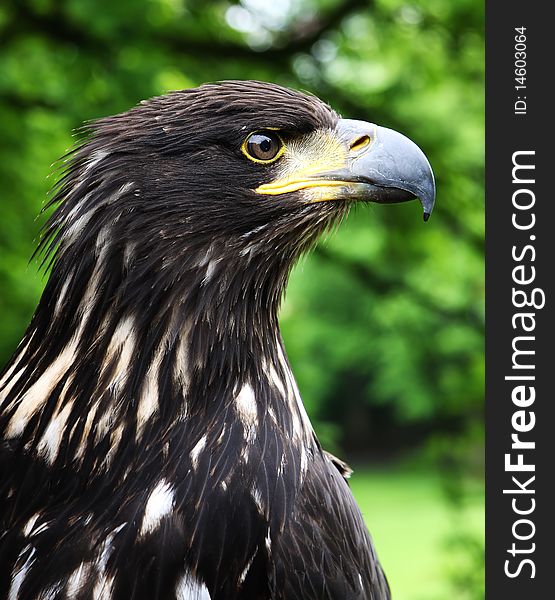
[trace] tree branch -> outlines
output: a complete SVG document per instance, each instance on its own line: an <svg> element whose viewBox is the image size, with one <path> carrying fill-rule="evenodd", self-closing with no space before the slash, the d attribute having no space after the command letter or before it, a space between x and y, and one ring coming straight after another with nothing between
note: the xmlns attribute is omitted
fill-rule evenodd
<svg viewBox="0 0 555 600"><path fill-rule="evenodd" d="M323 35L335 27L341 19L355 11L372 5L370 0L345 0L326 13L299 23L281 37L269 49L257 51L243 44L221 39L192 38L188 32L176 29L161 33L142 30L136 24L132 27L122 23L118 35L132 44L153 45L173 53L197 56L201 54L209 58L215 58L219 60L238 59L262 63L287 61L296 53L310 50L311 46ZM75 45L101 55L109 54L111 49L108 42L81 24L71 20L58 4L51 13L36 13L25 1L21 0L13 6L11 23L4 28L2 45L21 34L33 33L54 41Z"/></svg>

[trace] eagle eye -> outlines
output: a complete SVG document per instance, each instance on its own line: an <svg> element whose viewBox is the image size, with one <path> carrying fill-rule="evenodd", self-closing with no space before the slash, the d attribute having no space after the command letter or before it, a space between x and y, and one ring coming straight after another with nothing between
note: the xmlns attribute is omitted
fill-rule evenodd
<svg viewBox="0 0 555 600"><path fill-rule="evenodd" d="M286 148L280 136L275 131L262 130L250 134L245 140L242 146L243 153L251 160L255 162L269 163L278 159Z"/></svg>

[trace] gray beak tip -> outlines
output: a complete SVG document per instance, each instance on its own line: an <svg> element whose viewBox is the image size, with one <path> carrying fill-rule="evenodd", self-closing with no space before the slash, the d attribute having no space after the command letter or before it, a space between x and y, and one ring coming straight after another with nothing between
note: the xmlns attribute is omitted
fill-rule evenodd
<svg viewBox="0 0 555 600"><path fill-rule="evenodd" d="M423 189L419 195L420 200L423 210L423 218L424 222L427 222L432 214L435 203L436 190L435 189L435 182L430 168L430 179L428 180L428 184L427 189Z"/></svg>
<svg viewBox="0 0 555 600"><path fill-rule="evenodd" d="M420 200L422 205L423 211L423 218L424 222L428 221L432 213L435 204L436 192L435 179L432 171L430 166L429 171L429 178L427 182L427 188L425 187L422 194L420 196Z"/></svg>

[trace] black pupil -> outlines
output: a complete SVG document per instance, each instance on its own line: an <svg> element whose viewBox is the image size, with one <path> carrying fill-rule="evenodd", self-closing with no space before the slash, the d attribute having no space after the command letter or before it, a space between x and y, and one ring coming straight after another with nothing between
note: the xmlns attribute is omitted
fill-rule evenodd
<svg viewBox="0 0 555 600"><path fill-rule="evenodd" d="M263 153L269 152L270 149L272 144L270 139L266 138L267 139L263 139L260 143L260 147Z"/></svg>
<svg viewBox="0 0 555 600"><path fill-rule="evenodd" d="M251 135L248 141L248 150L250 155L259 160L270 160L276 156L280 147L279 138L273 134L261 133L256 133Z"/></svg>

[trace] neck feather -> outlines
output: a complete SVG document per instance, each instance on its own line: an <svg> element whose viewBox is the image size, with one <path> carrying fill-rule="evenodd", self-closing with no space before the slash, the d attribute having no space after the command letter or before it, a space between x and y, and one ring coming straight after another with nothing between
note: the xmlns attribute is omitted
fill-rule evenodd
<svg viewBox="0 0 555 600"><path fill-rule="evenodd" d="M46 289L26 335L0 383L0 403L4 404L0 425L6 437L19 440L50 463L84 458L95 453L99 469L109 465L124 441L137 445L159 443L168 438L176 422L195 418L205 424L234 405L232 413L247 429L255 414L270 413L284 434L312 441L312 433L286 358L278 329L277 310L293 257L271 260L253 245L243 244L241 251L217 241L197 250L192 246L170 259L160 255L158 239L141 247L123 243L113 232L105 231L88 248L60 247ZM99 446L106 448L106 455L98 455Z"/></svg>

